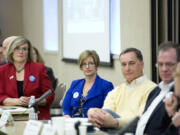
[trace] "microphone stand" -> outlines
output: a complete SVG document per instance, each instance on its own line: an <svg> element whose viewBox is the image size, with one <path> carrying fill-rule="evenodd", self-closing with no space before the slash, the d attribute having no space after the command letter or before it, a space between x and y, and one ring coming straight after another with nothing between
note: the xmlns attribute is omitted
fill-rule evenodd
<svg viewBox="0 0 180 135"><path fill-rule="evenodd" d="M34 120L38 120L38 109L37 105L30 108L30 115L29 119Z"/></svg>
<svg viewBox="0 0 180 135"><path fill-rule="evenodd" d="M54 93L54 90L49 89L51 90L46 91L42 96L34 101L29 105L30 111L32 110L32 116L35 118L33 119L38 119L38 104L44 99L53 93ZM34 109L31 109L32 108ZM33 113L34 113L34 114L33 115Z"/></svg>
<svg viewBox="0 0 180 135"><path fill-rule="evenodd" d="M76 130L76 135L79 135L79 127L81 123L80 121L77 121L74 126Z"/></svg>
<svg viewBox="0 0 180 135"><path fill-rule="evenodd" d="M37 104L35 104L34 105L35 102L35 96L31 96L29 107L30 112L29 113L29 119L32 120L38 120L38 108ZM33 107L32 104L34 104Z"/></svg>

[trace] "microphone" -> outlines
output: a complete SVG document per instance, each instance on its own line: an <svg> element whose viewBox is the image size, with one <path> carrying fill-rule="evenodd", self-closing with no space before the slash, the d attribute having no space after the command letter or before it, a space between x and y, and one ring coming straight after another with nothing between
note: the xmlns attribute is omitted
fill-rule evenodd
<svg viewBox="0 0 180 135"><path fill-rule="evenodd" d="M77 121L74 126L76 130L76 135L79 135L79 127L81 123L80 121Z"/></svg>
<svg viewBox="0 0 180 135"><path fill-rule="evenodd" d="M54 93L54 90L53 90L49 89L51 90L46 91L41 97L36 100L35 101L35 102L30 105L29 104L29 108L34 107L40 103L38 102L40 102L47 97L53 93Z"/></svg>
<svg viewBox="0 0 180 135"><path fill-rule="evenodd" d="M136 117L131 121L129 122L131 123L129 123L123 128L118 132L117 131L117 135L122 135L126 132L127 132L133 128L134 128L134 125L135 127L139 119L138 115L137 117Z"/></svg>

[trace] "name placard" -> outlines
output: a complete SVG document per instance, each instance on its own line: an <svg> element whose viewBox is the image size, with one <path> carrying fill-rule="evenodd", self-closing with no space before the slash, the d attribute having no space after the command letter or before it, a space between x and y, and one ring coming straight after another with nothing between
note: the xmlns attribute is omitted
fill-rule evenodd
<svg viewBox="0 0 180 135"><path fill-rule="evenodd" d="M44 124L44 125L41 135L55 135L56 131L52 126L48 124Z"/></svg>
<svg viewBox="0 0 180 135"><path fill-rule="evenodd" d="M8 118L11 122L11 119L13 122L13 119L11 113L8 111L3 111L2 115L1 116L0 123L0 127L5 126L8 122Z"/></svg>
<svg viewBox="0 0 180 135"><path fill-rule="evenodd" d="M42 122L34 120L29 120L24 131L24 135L37 135L41 132L40 131L42 125Z"/></svg>

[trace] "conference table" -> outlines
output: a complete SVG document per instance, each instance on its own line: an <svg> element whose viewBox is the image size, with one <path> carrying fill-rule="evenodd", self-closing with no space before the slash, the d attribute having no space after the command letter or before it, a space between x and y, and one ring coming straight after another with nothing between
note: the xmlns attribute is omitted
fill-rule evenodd
<svg viewBox="0 0 180 135"><path fill-rule="evenodd" d="M9 125L8 124L4 127L0 129L0 135L22 135L24 134L24 130L26 127L26 125L28 121L14 121L14 123ZM89 132L89 134L87 131L87 135L109 135L105 132L101 131L97 131L93 132ZM47 122L46 123L47 125Z"/></svg>
<svg viewBox="0 0 180 135"><path fill-rule="evenodd" d="M6 126L0 128L0 135L23 135L27 124L29 122L27 121L18 121L20 120L16 121L12 122L14 123L6 124ZM87 135L108 135L107 133L99 130L100 131L88 132L87 131ZM48 124L52 125L51 120L47 121L49 122L45 121L40 121L44 124L42 125L47 124ZM41 131L42 132L41 130L39 135L41 135ZM68 134L63 134L66 135L70 135ZM60 124L59 127L61 126Z"/></svg>
<svg viewBox="0 0 180 135"><path fill-rule="evenodd" d="M26 130L26 126L28 122L29 118L29 113L26 109L26 108L10 106L0 106L0 115L2 115L2 113L4 110L8 111L6 110L10 111L13 117L14 121L5 125L4 127L0 127L0 135L6 134L11 135L23 135L24 133L25 128ZM107 135L107 133L100 130L96 130L98 131L88 132L87 131L87 135ZM87 117L86 119L82 118L74 119L76 118L72 118L68 119L68 121L73 122L77 121L77 120L82 122L83 124L84 120L86 121L85 124L87 121ZM52 126L54 124L52 124L53 119L51 120L40 121L44 124L42 125L48 124ZM62 126L61 125L58 121L58 126ZM41 130L40 133L41 135ZM67 118L66 121L67 122Z"/></svg>
<svg viewBox="0 0 180 135"><path fill-rule="evenodd" d="M27 121L15 121L13 125L7 125L4 127L0 129L0 135L4 133L10 135L23 135L24 131Z"/></svg>

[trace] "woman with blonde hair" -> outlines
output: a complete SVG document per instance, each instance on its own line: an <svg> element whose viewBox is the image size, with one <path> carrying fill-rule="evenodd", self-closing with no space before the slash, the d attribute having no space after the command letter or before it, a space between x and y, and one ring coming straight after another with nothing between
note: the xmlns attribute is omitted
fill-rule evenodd
<svg viewBox="0 0 180 135"><path fill-rule="evenodd" d="M89 108L94 107L100 108L103 106L104 100L110 90L111 91L113 88L113 84L110 82L101 78L97 74L97 69L99 65L100 60L98 54L93 50L84 50L80 55L78 60L79 66L79 67L82 71L84 74L85 78L73 81L70 87L65 96L62 107L63 107L64 116L67 117L87 117L87 112Z"/></svg>
<svg viewBox="0 0 180 135"><path fill-rule="evenodd" d="M30 97L33 95L37 99L50 89L52 89L52 86L50 81L47 75L45 68L43 64L35 63L33 57L32 50L32 46L29 40L23 37L19 36L11 42L6 50L6 57L8 62L9 63L2 66L0 66L0 81L1 79L0 88L0 104L6 106L22 106L27 107L29 104ZM43 100L38 104L38 108L39 112L38 119L43 120L50 119L50 110L49 108L54 98L54 94L50 95L50 96Z"/></svg>

